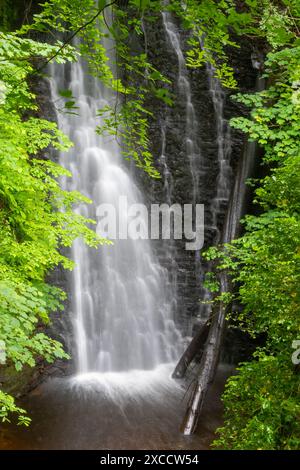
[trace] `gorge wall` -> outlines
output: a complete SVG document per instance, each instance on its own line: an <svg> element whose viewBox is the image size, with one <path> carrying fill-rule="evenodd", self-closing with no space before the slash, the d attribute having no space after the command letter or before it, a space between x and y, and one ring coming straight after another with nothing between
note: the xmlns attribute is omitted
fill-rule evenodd
<svg viewBox="0 0 300 470"><path fill-rule="evenodd" d="M229 128L228 121L233 117L246 113L243 108L231 99L234 91L223 89L213 77L212 70L205 66L197 69L183 67L180 53L184 54L186 47L187 33L169 13L168 19L158 14L156 21L145 23L145 42L151 63L167 77L172 83L168 88L174 100L172 108L153 100L145 105L153 112L150 129L150 139L155 162L162 175L162 179L149 184L145 175L140 176L149 199L153 203L185 204L192 203L205 204L205 242L204 249L218 242L235 176L238 161L242 156L244 145L244 137L236 130ZM207 317L207 306L200 302L208 298L208 293L202 286L205 272L208 268L200 253L185 250L185 240L176 240L172 243L162 244L158 247L162 264L167 265L176 295L176 317L186 333L192 334L195 327ZM230 61L234 66L237 82L242 91L254 91L258 71L253 68L251 57L256 48L248 39L238 38L239 47L228 50ZM189 151L187 140L193 140ZM182 85L182 80L186 80L185 89ZM146 46L140 43L141 49Z"/></svg>
<svg viewBox="0 0 300 470"><path fill-rule="evenodd" d="M174 106L168 107L157 100L150 100L145 106L153 113L150 124L150 142L155 164L162 174L161 180L149 181L148 176L141 172L137 171L140 186L148 203L188 204L196 203L205 205L205 248L216 243L221 232L238 161L243 153L244 139L240 133L231 128L229 137L228 121L231 117L239 115L246 111L231 100L232 92L220 89L214 80L210 68L190 69L182 66L180 53L185 54L187 34L175 18L157 15L156 21L145 23L145 38L137 40L136 47L142 51L146 45L149 59L170 81L169 90L174 100ZM207 293L202 284L207 266L199 252L185 250L185 240L176 240L171 243L159 241L156 245L161 264L168 269L174 295L170 300L174 305L176 320L185 334L192 335L195 328L207 315L207 307L199 301L207 298ZM243 91L254 91L257 72L252 66L251 57L254 49L249 40L242 38L238 40L240 48L228 50L231 62L234 66L239 87ZM1 368L0 382L10 391L15 393L33 386L44 371L44 365L40 364L33 376L25 370L24 380L15 380L13 372L7 373ZM55 110L51 101L48 81L34 79L32 85L38 97L39 115L55 120ZM72 350L72 340L70 319L67 313L62 316L53 314L52 335L65 343L68 350ZM52 282L67 290L68 278L66 273L57 270L51 277ZM18 15L22 10L27 16L26 1L19 0L16 9ZM225 167L220 164L220 153L222 149L225 162ZM62 364L58 364L51 370L56 374ZM220 187L225 183L225 194L220 194ZM56 158L49 154L44 157Z"/></svg>

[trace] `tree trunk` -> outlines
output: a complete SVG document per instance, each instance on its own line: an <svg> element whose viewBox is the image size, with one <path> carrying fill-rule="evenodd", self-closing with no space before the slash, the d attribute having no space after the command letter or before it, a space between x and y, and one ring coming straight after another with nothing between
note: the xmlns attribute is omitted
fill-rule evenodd
<svg viewBox="0 0 300 470"><path fill-rule="evenodd" d="M184 377L187 369L190 364L196 355L201 349L204 345L207 339L209 331L210 325L210 319L200 326L196 334L183 354L177 364L171 377L179 379Z"/></svg>
<svg viewBox="0 0 300 470"><path fill-rule="evenodd" d="M196 428L208 387L214 378L218 363L223 334L225 329L225 323L226 309L224 305L220 304L213 311L212 322L200 363L199 376L191 395L182 425L183 434L187 435L192 434ZM250 142L247 142L244 149L242 158L239 163L234 185L230 199L224 224L221 240L221 244L228 243L237 237L240 232L240 221L246 210L247 189L245 186L245 181L252 176L257 150L256 145ZM229 288L229 277L224 271L220 276L220 293L228 292ZM256 91L260 91L264 89L264 79L257 77Z"/></svg>
<svg viewBox="0 0 300 470"><path fill-rule="evenodd" d="M189 435L193 433L196 428L209 385L213 381L218 364L219 358L225 323L225 315L226 311L225 307L222 303L214 311L213 322L211 326L200 364L199 377L193 390L181 428L185 435ZM221 281L221 291L226 292L228 283L226 274L223 274Z"/></svg>

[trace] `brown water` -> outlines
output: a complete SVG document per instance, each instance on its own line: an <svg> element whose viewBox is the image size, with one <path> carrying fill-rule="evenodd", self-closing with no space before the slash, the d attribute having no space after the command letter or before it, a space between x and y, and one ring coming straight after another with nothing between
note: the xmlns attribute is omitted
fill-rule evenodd
<svg viewBox="0 0 300 470"><path fill-rule="evenodd" d="M233 370L226 366L220 366L215 380L210 389L196 435L184 437L179 430L187 400L182 401L186 392L174 383L174 390L164 386L160 388L155 384L156 391L128 394L122 397L110 396L101 388L85 387L70 385L69 381L53 379L41 385L20 401L21 406L26 408L32 419L32 425L27 429L20 426L8 425L2 426L0 433L0 449L85 449L106 450L121 449L164 450L175 449L204 450L209 448L216 428L222 425L222 406L220 397L225 381Z"/></svg>

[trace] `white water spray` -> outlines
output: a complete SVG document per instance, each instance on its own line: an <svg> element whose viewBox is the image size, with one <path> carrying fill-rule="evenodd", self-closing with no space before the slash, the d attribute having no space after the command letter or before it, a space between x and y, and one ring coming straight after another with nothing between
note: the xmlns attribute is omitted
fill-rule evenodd
<svg viewBox="0 0 300 470"><path fill-rule="evenodd" d="M98 249L90 249L77 239L72 249L72 257L77 265L73 273L71 289L77 366L78 374L102 373L122 373L121 380L124 385L124 372L133 370L146 371L154 370L162 364L174 361L178 356L181 344L181 337L175 326L171 304L168 299L168 278L166 270L160 266L154 254L149 240L116 240L113 246L105 246ZM89 206L81 205L76 209L80 214L95 219L97 206L103 203L113 204L117 211L120 196L127 196L128 205L143 202L143 197L120 155L120 150L115 140L108 141L96 134L95 129L102 122L97 115L97 109L114 102L115 97L112 91L103 88L97 81L89 76L84 62L80 61L67 66L57 65L52 67L52 83L53 98L58 99L60 89L66 89L67 67L70 67L68 87L76 99L76 104L79 108L77 116L62 114L58 115L59 126L71 139L74 143L72 150L60 155L60 163L74 174L71 182L63 181L65 188L79 191L92 199L93 203Z"/></svg>

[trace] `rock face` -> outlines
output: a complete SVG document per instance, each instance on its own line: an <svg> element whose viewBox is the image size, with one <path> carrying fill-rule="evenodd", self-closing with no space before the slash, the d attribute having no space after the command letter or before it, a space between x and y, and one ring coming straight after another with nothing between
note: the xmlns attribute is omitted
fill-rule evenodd
<svg viewBox="0 0 300 470"><path fill-rule="evenodd" d="M174 18L170 18L173 37L168 36L165 23L162 16L158 16L155 22L147 23L146 30L147 47L151 62L172 82L168 88L174 99L174 105L170 108L159 102L153 100L146 105L153 113L150 131L150 137L155 163L162 175L162 179L151 184L141 175L149 200L156 203L166 202L184 204L199 203L205 206L205 248L218 241L218 235L221 231L233 181L236 164L242 153L244 142L243 136L232 128L229 132L228 119L243 114L244 110L232 101L230 91L222 90L216 82L212 83L212 77L208 68L188 69L183 70L178 53L178 40L182 52L186 49L186 34ZM184 240L176 240L171 243L158 246L161 262L170 270L172 279L176 279L177 320L191 332L193 324L203 320L206 314L206 307L201 305L200 299L205 299L207 294L202 285L203 277L207 267L201 257L201 253L186 250ZM251 65L251 52L255 46L244 40L240 40L240 48L229 51L230 62L234 65L237 79L242 91L253 91L255 86L256 72ZM188 118L188 107L192 104L194 110L193 131L195 152L194 163L192 169L188 156L186 139L191 135L187 125L191 124ZM188 80L191 103L187 103L187 94L183 92L181 79ZM223 149L223 157L227 162L224 167L220 160L220 147L227 145L227 149ZM222 194L222 180L226 185L226 195Z"/></svg>
<svg viewBox="0 0 300 470"><path fill-rule="evenodd" d="M143 173L137 171L138 178L148 203L190 204L194 202L205 206L205 248L214 243L222 226L228 201L223 197L216 205L220 172L220 164L218 160L219 142L218 116L213 97L208 68L190 69L183 70L190 89L190 95L195 115L193 132L194 144L197 149L193 167L187 157L187 97L179 83L180 67L178 56L166 32L162 17L158 16L156 21L146 25L147 47L150 60L172 83L168 88L174 99L174 106L168 107L158 100L151 100L146 105L153 114L150 125L150 139L156 167L161 171L162 179L152 181ZM193 328L205 315L205 308L201 307L200 299L205 298L206 293L202 286L203 277L207 267L200 254L185 249L185 240L176 240L172 242L156 243L161 263L168 269L173 289L177 320L188 333L192 333ZM251 56L254 46L244 39L239 40L240 48L229 51L230 60L234 66L238 83L242 91L250 91L255 88L256 72L251 65ZM19 394L35 386L40 379L41 373L45 374L44 365L40 364L35 371L26 369L22 375L9 368L0 368L0 383L10 392ZM55 120L55 110L51 102L49 85L46 80L39 80L32 84L38 96L40 114L47 119ZM72 349L71 325L67 313L63 316L54 314L51 335L64 342L68 350ZM242 153L244 143L243 136L236 131L230 130L230 150L228 157L232 173L227 176L227 182L230 188L234 179L236 164ZM222 102L224 126L230 118L241 114L245 111L231 100L231 92L223 90ZM51 282L67 290L67 275L58 269L51 277ZM182 52L185 50L186 33L174 19L172 19ZM51 370L56 373L65 366L59 364ZM20 8L27 4L25 0L17 0ZM44 157L56 158L53 154ZM145 46L137 44L140 49ZM195 170L198 176L195 180Z"/></svg>

